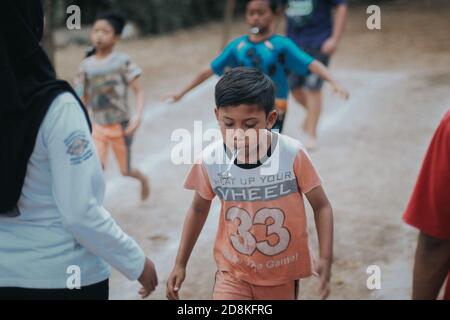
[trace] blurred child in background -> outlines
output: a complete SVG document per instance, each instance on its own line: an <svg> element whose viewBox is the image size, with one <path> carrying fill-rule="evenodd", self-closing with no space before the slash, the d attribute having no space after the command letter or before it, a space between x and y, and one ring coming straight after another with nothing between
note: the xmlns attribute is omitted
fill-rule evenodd
<svg viewBox="0 0 450 320"><path fill-rule="evenodd" d="M285 14L286 20L286 34L299 48L327 66L329 66L330 60L337 49L345 28L347 17L347 0L279 0L281 7L281 11ZM303 125L303 129L307 136L307 140L309 145L317 144L317 130L322 109L323 100L322 93L323 80L315 74L305 76L297 74L291 74L289 78L289 85L292 95L297 102L305 108L306 112L306 117Z"/></svg>
<svg viewBox="0 0 450 320"><path fill-rule="evenodd" d="M141 199L145 200L149 197L150 191L148 178L142 173L131 166L131 148L133 136L140 125L144 108L144 94L139 81L142 70L134 63L130 59L128 55L115 51L115 47L125 26L125 20L120 16L114 13L102 13L96 17L91 36L93 50L89 51L85 60L81 63L78 81L82 91L82 97L90 113L93 123L93 136L100 159L104 168L106 168L109 148L111 147L118 162L122 175L136 179L141 183ZM136 116L132 120L128 100L128 91L130 87L136 97Z"/></svg>
<svg viewBox="0 0 450 320"><path fill-rule="evenodd" d="M278 2L273 0L250 0L247 6L246 19L250 30L249 34L238 37L229 44L218 57L185 88L181 92L168 96L175 102L180 100L183 96L209 78L214 74L221 76L228 69L240 66L245 67L254 67L269 75L276 85L276 106L278 113L278 118L273 129L282 132L285 117L287 110L287 101L289 93L288 76L292 73L303 75L313 73L330 83L334 91L339 94L342 98L347 99L349 95L346 89L341 86L332 76L327 68L320 62L298 48L293 41L283 36L274 33L274 24L276 17ZM315 143L310 146L306 142L306 147L315 147Z"/></svg>

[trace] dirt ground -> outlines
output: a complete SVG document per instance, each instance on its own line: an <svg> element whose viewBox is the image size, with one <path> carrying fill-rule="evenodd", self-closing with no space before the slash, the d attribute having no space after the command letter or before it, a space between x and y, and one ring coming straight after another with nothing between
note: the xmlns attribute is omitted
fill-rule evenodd
<svg viewBox="0 0 450 320"><path fill-rule="evenodd" d="M401 217L411 193L423 156L442 115L450 106L450 45L448 33L450 29L450 6L431 1L394 1L382 6L382 31L371 31L366 28L366 6L352 7L345 36L331 66L338 79L350 89L352 96L348 102L342 102L325 87L325 108L320 130L320 148L311 155L325 182L325 187L334 208L335 220L335 258L333 270L331 299L406 299L410 297L412 264L417 232L403 223ZM213 78L177 105L166 105L159 102L159 97L181 87L218 53L221 42L221 24L211 24L169 35L124 42L117 49L127 52L144 70L143 82L149 102L144 123L135 140L133 163L152 178L152 196L148 202L140 203L138 183L120 176L114 164L106 172L108 184L106 206L124 229L138 241L156 264L161 284L150 299L165 299L165 283L174 261L184 218L193 193L183 190L182 183L189 165L174 165L170 160L171 148L177 143L170 140L172 132L179 128L193 129L195 120L202 120L204 128L215 127L213 111ZM211 299L215 267L212 255L214 235L218 220L218 203L216 202L192 256L181 296L186 299ZM79 47L67 47L57 53L57 67L61 76L69 80L75 73L84 49ZM111 299L138 299L139 283L131 283L114 270L110 285ZM285 133L301 140L300 124L306 113L292 101ZM366 288L367 268L370 264L381 267L382 289L370 291ZM317 279L302 280L300 295L302 299L316 299ZM247 31L242 20L233 27L234 36ZM316 242L314 227L310 226L312 242ZM309 209L309 220L313 220Z"/></svg>

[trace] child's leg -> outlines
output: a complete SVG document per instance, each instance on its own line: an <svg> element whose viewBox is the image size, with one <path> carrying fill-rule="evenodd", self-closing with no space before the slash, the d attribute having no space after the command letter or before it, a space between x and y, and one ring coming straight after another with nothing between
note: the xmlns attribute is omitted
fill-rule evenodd
<svg viewBox="0 0 450 320"><path fill-rule="evenodd" d="M297 87L291 91L292 95L297 103L301 105L305 110L307 112L308 112L306 103L306 99L304 91L302 87ZM302 127L303 131L306 131L307 121L308 117L306 116Z"/></svg>
<svg viewBox="0 0 450 320"><path fill-rule="evenodd" d="M306 98L304 92L303 87L300 86L292 90L291 92L293 96L297 103L299 103L303 108L307 109L306 106Z"/></svg>
<svg viewBox="0 0 450 320"><path fill-rule="evenodd" d="M317 129L322 109L322 89L324 81L316 74L310 74L305 77L303 88L305 99L306 107L308 111L308 117L306 123L305 131L308 135L314 141L317 136ZM330 57L322 53L320 49L314 48L310 48L305 50L316 59L322 63L327 67L329 65Z"/></svg>
<svg viewBox="0 0 450 320"><path fill-rule="evenodd" d="M305 146L310 150L315 150L317 143L317 130L322 108L322 93L320 89L310 89L299 87L291 91L293 95L297 102L304 106L307 111L305 120L302 128L307 135L307 139L305 142Z"/></svg>
<svg viewBox="0 0 450 320"><path fill-rule="evenodd" d="M218 271L216 274L215 283L213 291L213 300L253 300L253 296L251 288L251 285L247 283L233 277L230 273L222 271Z"/></svg>
<svg viewBox="0 0 450 320"><path fill-rule="evenodd" d="M298 298L299 280L294 280L282 285L276 286L258 286L252 285L252 289L254 297L254 300L297 300Z"/></svg>
<svg viewBox="0 0 450 320"><path fill-rule="evenodd" d="M150 186L149 182L148 177L136 169L132 169L127 173L129 174L124 174L124 176L127 176L135 179L141 182L141 200L144 201L148 199L150 195Z"/></svg>
<svg viewBox="0 0 450 320"><path fill-rule="evenodd" d="M305 97L308 110L307 117L305 124L305 132L310 136L316 138L317 136L317 130L319 119L321 114L322 106L322 94L321 90L304 90Z"/></svg>
<svg viewBox="0 0 450 320"><path fill-rule="evenodd" d="M314 149L316 145L317 131L318 124L322 108L322 89L324 81L316 74L311 74L304 77L293 74L290 76L289 81L290 88L296 101L307 109L307 115L303 127L308 136L308 140L305 144L310 149ZM321 52L320 48L303 48L303 50L322 63L326 66L329 66L330 57Z"/></svg>
<svg viewBox="0 0 450 320"><path fill-rule="evenodd" d="M102 129L99 125L93 124L93 138L97 153L101 162L103 169L106 169L108 156L108 139L103 133Z"/></svg>
<svg viewBox="0 0 450 320"><path fill-rule="evenodd" d="M312 137L316 134L311 133L312 130L310 129L312 120L311 118L310 107L311 99L308 100L307 93L305 88L307 77L293 74L289 78L289 84L292 95L297 103L301 105L306 111L306 116L302 126L303 131Z"/></svg>
<svg viewBox="0 0 450 320"><path fill-rule="evenodd" d="M450 270L447 277L447 282L445 291L444 296L444 300L450 300Z"/></svg>
<svg viewBox="0 0 450 320"><path fill-rule="evenodd" d="M120 170L123 176L129 177L133 178L137 180L141 183L141 199L145 200L149 197L150 191L149 183L147 177L138 170L131 168L131 147L132 141L131 137L123 136L117 138L111 139L112 148L119 165Z"/></svg>

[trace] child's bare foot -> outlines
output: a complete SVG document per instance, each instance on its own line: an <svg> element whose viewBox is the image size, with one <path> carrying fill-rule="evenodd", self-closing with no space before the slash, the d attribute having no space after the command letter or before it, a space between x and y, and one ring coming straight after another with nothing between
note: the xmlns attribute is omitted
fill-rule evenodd
<svg viewBox="0 0 450 320"><path fill-rule="evenodd" d="M301 127L301 129L305 132L307 132L307 121L306 118Z"/></svg>
<svg viewBox="0 0 450 320"><path fill-rule="evenodd" d="M313 136L309 135L308 134L305 140L305 146L307 150L311 152L311 151L315 151L317 148L317 138Z"/></svg>
<svg viewBox="0 0 450 320"><path fill-rule="evenodd" d="M150 189L149 182L147 177L143 177L141 181L141 200L144 201L148 199L150 195Z"/></svg>

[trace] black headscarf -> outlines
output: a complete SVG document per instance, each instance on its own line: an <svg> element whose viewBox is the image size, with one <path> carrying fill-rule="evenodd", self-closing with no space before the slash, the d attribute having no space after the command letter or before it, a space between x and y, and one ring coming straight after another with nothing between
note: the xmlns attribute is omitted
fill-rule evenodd
<svg viewBox="0 0 450 320"><path fill-rule="evenodd" d="M90 127L88 116L81 102L70 85L66 82L56 79L54 68L39 43L42 38L44 20L41 0L2 0L0 7L0 148L0 214L7 214L16 208L22 189L26 174L28 162L33 151L39 129L52 102L60 93L69 92L74 95L85 113Z"/></svg>

